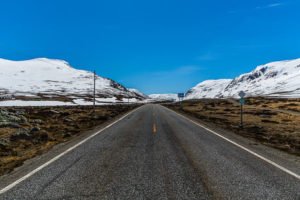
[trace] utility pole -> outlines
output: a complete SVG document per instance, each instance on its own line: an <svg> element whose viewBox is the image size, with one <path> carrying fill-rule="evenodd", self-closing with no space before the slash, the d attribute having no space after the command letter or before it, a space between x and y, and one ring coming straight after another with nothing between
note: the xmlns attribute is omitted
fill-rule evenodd
<svg viewBox="0 0 300 200"><path fill-rule="evenodd" d="M94 83L93 96L93 108L95 114L95 110L96 98L96 72L94 69L94 77L93 75L94 79Z"/></svg>

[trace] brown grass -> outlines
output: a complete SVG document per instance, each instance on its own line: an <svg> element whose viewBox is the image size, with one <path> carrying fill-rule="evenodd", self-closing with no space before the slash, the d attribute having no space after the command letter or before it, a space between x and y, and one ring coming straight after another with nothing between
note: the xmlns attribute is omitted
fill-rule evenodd
<svg viewBox="0 0 300 200"><path fill-rule="evenodd" d="M97 107L94 115L91 107L38 107L32 108L28 107L20 108L6 108L11 112L23 111L25 116L28 120L28 123L22 124L22 128L31 129L37 126L40 130L29 139L23 139L11 140L12 134L16 132L19 128L9 128L11 127L0 128L0 139L8 141L9 145L0 147L0 176L11 171L15 168L23 164L25 160L32 158L45 152L52 148L56 144L68 141L75 136L85 131L89 130L122 113L124 113L132 109L137 106L119 105L115 106L99 106Z"/></svg>

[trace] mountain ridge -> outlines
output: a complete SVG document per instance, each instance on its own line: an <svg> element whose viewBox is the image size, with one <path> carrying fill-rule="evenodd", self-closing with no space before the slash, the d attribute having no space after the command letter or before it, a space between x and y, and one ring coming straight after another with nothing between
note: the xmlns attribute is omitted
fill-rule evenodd
<svg viewBox="0 0 300 200"><path fill-rule="evenodd" d="M13 99L19 99L26 100L36 98L49 100L53 99L54 100L64 98L63 101L68 100L76 104L76 102L85 102L85 104L90 101L93 94L93 80L94 76L93 72L73 68L67 61L58 59L38 58L31 59L29 60L15 61L0 58L0 92L1 96L5 95L9 95L13 96ZM127 102L129 98L133 101L143 100L144 97L136 93L131 91L124 86L111 79L102 77L96 74L96 97L98 102ZM78 99L81 101L74 101L71 99Z"/></svg>
<svg viewBox="0 0 300 200"><path fill-rule="evenodd" d="M271 62L266 64L257 66L255 69L250 72L242 74L233 79L229 79L207 80L202 82L198 84L194 87L187 91L186 99L213 98L238 98L238 92L242 90L246 92L247 96L275 97L298 98L300 97L300 59L294 59L292 60L288 60ZM228 80L223 82L222 80Z"/></svg>

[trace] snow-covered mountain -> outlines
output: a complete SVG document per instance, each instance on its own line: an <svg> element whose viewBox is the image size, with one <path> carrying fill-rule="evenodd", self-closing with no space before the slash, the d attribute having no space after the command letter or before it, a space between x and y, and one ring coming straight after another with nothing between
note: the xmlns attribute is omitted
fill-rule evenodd
<svg viewBox="0 0 300 200"><path fill-rule="evenodd" d="M84 104L90 100L93 93L93 73L88 71L78 70L70 66L66 61L42 58L23 61L15 61L0 59L0 97L6 98L10 96L15 100L24 99L30 99L37 98L49 100L50 99L58 99L65 102L71 99L71 103ZM120 84L112 80L98 76L96 76L96 96L98 102L106 102L127 101L129 99L142 100L145 98L137 93L129 90Z"/></svg>
<svg viewBox="0 0 300 200"><path fill-rule="evenodd" d="M178 95L176 94L172 94L172 93L170 94L152 94L148 95L152 100L157 101L178 101Z"/></svg>
<svg viewBox="0 0 300 200"><path fill-rule="evenodd" d="M273 62L259 66L254 70L248 73L240 75L232 80L224 79L226 80L215 80L205 81L199 84L195 87L191 89L187 92L187 99L204 98L227 98L231 97L238 98L238 92L242 90L246 92L247 96L291 97L300 97L300 59L296 59L292 60Z"/></svg>
<svg viewBox="0 0 300 200"><path fill-rule="evenodd" d="M224 90L232 80L230 79L220 79L218 80L207 80L200 83L194 87L189 90L186 94L186 98L184 99L189 99L208 98L217 98L222 96Z"/></svg>
<svg viewBox="0 0 300 200"><path fill-rule="evenodd" d="M148 99L149 97L149 96L136 89L132 88L127 89L132 92L145 99Z"/></svg>

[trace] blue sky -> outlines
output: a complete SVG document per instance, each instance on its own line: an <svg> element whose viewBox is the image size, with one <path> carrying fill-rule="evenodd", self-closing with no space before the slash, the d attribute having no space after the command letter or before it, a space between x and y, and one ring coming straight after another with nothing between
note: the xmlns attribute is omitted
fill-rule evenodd
<svg viewBox="0 0 300 200"><path fill-rule="evenodd" d="M153 93L175 93L183 91L206 79L232 78L242 73L250 71L257 65L271 61L300 58L300 0L253 0L249 1L235 0L119 0L98 0L53 0L49 1L33 0L12 0L0 2L0 58L19 60L40 57L56 58L67 60L76 68L91 70L96 69L101 76L109 77L129 87L134 87L148 94Z"/></svg>

